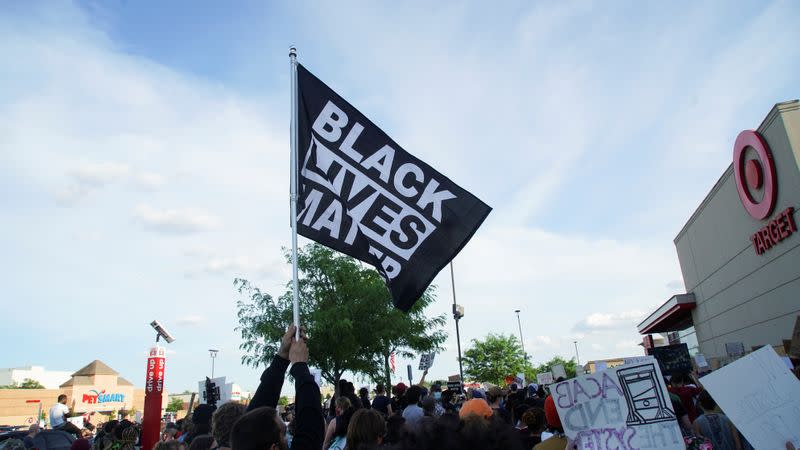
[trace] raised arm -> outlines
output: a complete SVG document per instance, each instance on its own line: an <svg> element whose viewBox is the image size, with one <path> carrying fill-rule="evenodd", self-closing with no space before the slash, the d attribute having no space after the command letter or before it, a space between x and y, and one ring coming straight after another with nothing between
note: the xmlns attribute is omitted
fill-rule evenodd
<svg viewBox="0 0 800 450"><path fill-rule="evenodd" d="M267 406L275 408L279 399L286 371L289 365L289 352L296 327L292 324L281 339L281 344L277 353L273 358L271 364L263 373L260 379L260 383L248 406L247 412L259 407Z"/></svg>
<svg viewBox="0 0 800 450"><path fill-rule="evenodd" d="M428 373L428 369L425 369L419 382L417 385L421 387L423 387L423 385L425 381L425 379Z"/></svg>
<svg viewBox="0 0 800 450"><path fill-rule="evenodd" d="M308 349L303 338L292 343L290 353L290 360L293 364L290 372L295 380L296 387L295 408L295 431L293 436L292 445L292 450L319 450L323 443L325 432L324 418L322 413L320 389L316 382L307 365L308 357Z"/></svg>

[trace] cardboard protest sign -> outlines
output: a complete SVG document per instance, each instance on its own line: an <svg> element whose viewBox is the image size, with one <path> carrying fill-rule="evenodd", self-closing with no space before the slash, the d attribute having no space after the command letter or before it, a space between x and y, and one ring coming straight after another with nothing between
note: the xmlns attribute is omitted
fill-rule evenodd
<svg viewBox="0 0 800 450"><path fill-rule="evenodd" d="M565 367L561 364L557 364L552 367L551 371L553 375L554 379L563 378L565 379L568 378L566 372Z"/></svg>
<svg viewBox="0 0 800 450"><path fill-rule="evenodd" d="M800 381L789 371L784 363L771 346L765 346L759 350L735 361L722 368L703 377L702 383L720 407L755 449L785 449L785 443L791 441L796 447L800 445Z"/></svg>
<svg viewBox="0 0 800 450"><path fill-rule="evenodd" d="M542 372L544 373L539 373L536 375L537 379L537 383L540 385L549 385L553 383L554 379L553 374L550 372Z"/></svg>
<svg viewBox="0 0 800 450"><path fill-rule="evenodd" d="M649 349L650 355L654 357L658 362L662 372L669 375L677 373L686 373L691 372L693 368L687 345L686 343L656 347Z"/></svg>
<svg viewBox="0 0 800 450"><path fill-rule="evenodd" d="M432 366L435 355L435 353L429 353L425 354L422 354L420 358L419 369L419 370L423 371L431 368Z"/></svg>
<svg viewBox="0 0 800 450"><path fill-rule="evenodd" d="M566 435L576 441L577 449L685 449L683 438L658 364L654 358L638 364L618 366L607 370L577 377L557 384L550 389Z"/></svg>

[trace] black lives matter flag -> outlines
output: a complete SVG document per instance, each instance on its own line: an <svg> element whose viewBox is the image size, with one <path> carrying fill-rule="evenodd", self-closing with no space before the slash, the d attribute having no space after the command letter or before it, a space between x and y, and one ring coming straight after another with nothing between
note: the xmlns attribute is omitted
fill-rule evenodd
<svg viewBox="0 0 800 450"><path fill-rule="evenodd" d="M409 154L366 117L302 66L298 65L299 106L298 151L299 188L297 230L301 235L374 266L386 281L396 307L404 311L410 309L440 270L458 254L490 212L491 208L422 161Z"/></svg>

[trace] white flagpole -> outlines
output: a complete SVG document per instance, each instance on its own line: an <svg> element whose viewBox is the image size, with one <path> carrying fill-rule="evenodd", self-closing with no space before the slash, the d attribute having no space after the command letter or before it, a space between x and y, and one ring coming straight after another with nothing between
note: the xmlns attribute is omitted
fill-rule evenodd
<svg viewBox="0 0 800 450"><path fill-rule="evenodd" d="M289 50L290 63L291 97L290 147L291 147L290 167L290 206L292 237L292 264L293 278L292 282L293 290L293 322L296 327L296 334L295 338L299 341L300 335L299 304L298 271L297 262L297 210L298 188L298 161L297 139L298 117L298 93L296 48L291 46Z"/></svg>

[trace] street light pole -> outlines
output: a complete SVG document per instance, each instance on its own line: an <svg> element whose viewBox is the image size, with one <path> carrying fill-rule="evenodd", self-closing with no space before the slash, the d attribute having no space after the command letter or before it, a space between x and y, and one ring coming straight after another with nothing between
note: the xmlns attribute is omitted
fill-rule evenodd
<svg viewBox="0 0 800 450"><path fill-rule="evenodd" d="M579 367L580 365L580 363L578 351L577 340L574 341L576 356L576 363Z"/></svg>
<svg viewBox="0 0 800 450"><path fill-rule="evenodd" d="M211 360L212 365L211 370L211 379L215 378L214 377L215 358L216 358L218 351L219 350L213 349L209 349Z"/></svg>
<svg viewBox="0 0 800 450"><path fill-rule="evenodd" d="M519 331L521 347L522 347L524 357L527 362L527 353L525 352L523 336L521 326L520 315L519 315L521 310L517 309L515 312L517 316L518 322Z"/></svg>

